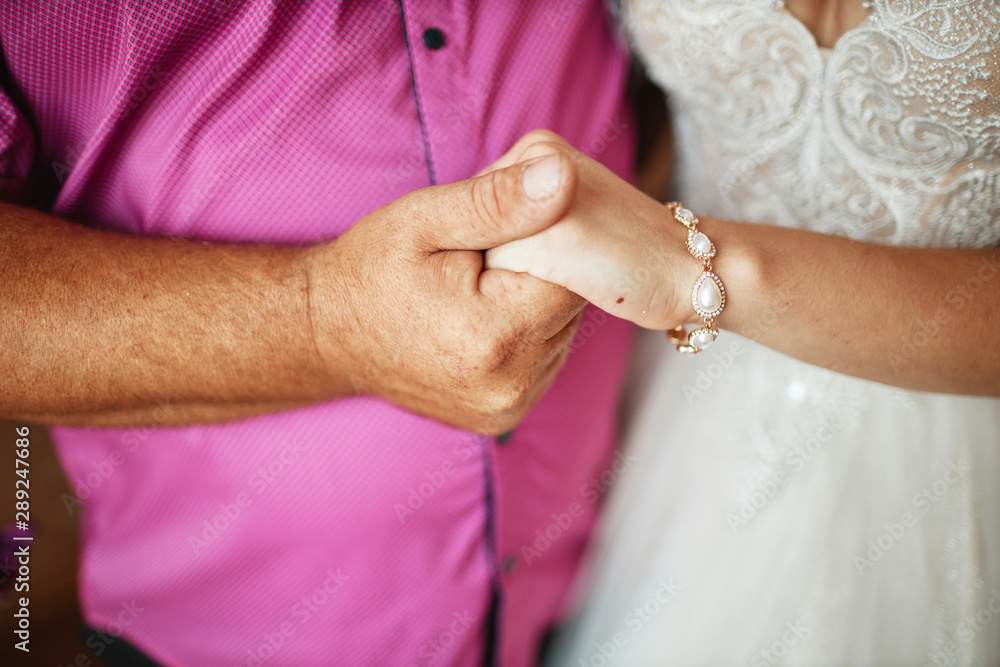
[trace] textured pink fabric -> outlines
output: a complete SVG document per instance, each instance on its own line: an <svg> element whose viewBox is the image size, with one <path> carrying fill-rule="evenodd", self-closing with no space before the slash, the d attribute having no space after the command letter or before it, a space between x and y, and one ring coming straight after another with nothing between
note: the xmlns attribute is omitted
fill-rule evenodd
<svg viewBox="0 0 1000 667"><path fill-rule="evenodd" d="M83 502L81 597L88 623L117 632L164 665L482 665L492 635L499 665L530 665L546 628L556 619L597 510L586 482L607 467L613 450L615 409L630 333L628 325L589 309L566 369L540 404L504 445L416 417L376 398L356 398L227 425L187 428L53 429L69 482ZM363 215L417 188L467 177L499 156L527 130L549 127L627 177L633 142L621 97L627 61L611 37L600 2L249 1L12 0L0 6L0 39L5 67L0 98L0 194L85 224L141 235L176 235L223 241L303 243L335 238ZM428 27L440 28L445 44L436 51L423 43Z"/></svg>

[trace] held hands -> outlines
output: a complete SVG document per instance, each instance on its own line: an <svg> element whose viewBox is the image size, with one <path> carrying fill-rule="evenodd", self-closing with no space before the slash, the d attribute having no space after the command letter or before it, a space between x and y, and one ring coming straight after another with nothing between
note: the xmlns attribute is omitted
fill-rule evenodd
<svg viewBox="0 0 1000 667"><path fill-rule="evenodd" d="M524 273L566 288L608 312L651 329L669 329L689 321L694 315L690 301L690 288L699 274L698 264L684 249L686 229L674 220L666 208L619 178L600 164L575 150L555 134L545 133L545 146L568 156L576 166L579 180L576 195L559 222L532 236L511 241L486 252L486 268ZM537 142L531 148L539 150Z"/></svg>
<svg viewBox="0 0 1000 667"><path fill-rule="evenodd" d="M466 429L494 435L512 428L548 388L564 362L585 301L569 291L526 274L483 269L483 250L543 231L566 214L577 191L577 167L564 145L537 143L548 135L530 135L484 174L465 181L420 189L364 217L334 243L313 247L307 260L312 327L318 352L332 378L350 378L349 393L376 394L414 412Z"/></svg>
<svg viewBox="0 0 1000 667"><path fill-rule="evenodd" d="M316 349L334 385L348 379L347 393L378 395L409 410L461 428L488 434L502 433L514 427L548 389L564 362L587 300L613 314L651 328L670 328L690 317L690 304L676 294L673 285L692 284L698 267L683 251L683 227L670 224L664 207L632 187L552 133L537 130L523 137L509 152L475 178L415 191L362 218L335 242L310 248L306 256L312 328Z"/></svg>

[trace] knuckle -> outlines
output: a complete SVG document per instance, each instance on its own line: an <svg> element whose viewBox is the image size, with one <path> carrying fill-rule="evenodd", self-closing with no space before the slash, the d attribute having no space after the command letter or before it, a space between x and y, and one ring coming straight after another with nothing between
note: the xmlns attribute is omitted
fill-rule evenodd
<svg viewBox="0 0 1000 667"><path fill-rule="evenodd" d="M509 420L510 414L516 406L510 394L505 391L493 391L487 398L487 413L489 421L499 424L505 424Z"/></svg>
<svg viewBox="0 0 1000 667"><path fill-rule="evenodd" d="M471 191L472 207L477 223L492 228L500 225L504 218L505 210L502 203L503 175L502 171L495 171L475 180Z"/></svg>
<svg viewBox="0 0 1000 667"><path fill-rule="evenodd" d="M463 352L464 362L467 367L483 374L490 372L497 360L496 358L497 352L494 345L490 341L484 337L476 337L475 339L466 341Z"/></svg>
<svg viewBox="0 0 1000 667"><path fill-rule="evenodd" d="M523 410L524 403L531 385L515 381L510 383L504 383L489 392L485 399L487 407L488 419L501 426L506 426L512 423Z"/></svg>
<svg viewBox="0 0 1000 667"><path fill-rule="evenodd" d="M529 144L520 156L519 161L523 162L548 155L565 155L567 151L564 145L548 141L540 141ZM566 160L564 160L564 170Z"/></svg>
<svg viewBox="0 0 1000 667"><path fill-rule="evenodd" d="M475 397L472 402L479 415L478 421L482 429L491 432L499 433L510 429L526 411L528 399L533 385L531 374L522 371L508 372L496 371L483 374L474 381L479 390L469 393Z"/></svg>
<svg viewBox="0 0 1000 667"><path fill-rule="evenodd" d="M545 347L548 343L548 339L540 329L536 327L532 327L527 329L521 334L521 338L526 345L533 348Z"/></svg>
<svg viewBox="0 0 1000 667"><path fill-rule="evenodd" d="M512 363L518 351L517 340L506 334L490 333L484 333L476 336L471 348L472 361L477 369L486 374L497 373Z"/></svg>
<svg viewBox="0 0 1000 667"><path fill-rule="evenodd" d="M533 377L525 375L518 375L508 388L508 400L510 403L509 408L514 409L519 409L523 407L530 394L534 381Z"/></svg>
<svg viewBox="0 0 1000 667"><path fill-rule="evenodd" d="M515 424L514 420L506 416L496 415L487 413L481 416L477 420L476 430L486 435L496 436L511 430Z"/></svg>
<svg viewBox="0 0 1000 667"><path fill-rule="evenodd" d="M394 201L384 208L387 215L383 216L387 234L392 242L407 248L420 243L429 243L433 241L438 228L432 212L438 210L442 204L440 192L434 188L429 186L414 191Z"/></svg>
<svg viewBox="0 0 1000 667"><path fill-rule="evenodd" d="M556 144L567 145L565 140L559 135L551 130L543 129L534 129L525 134L523 138L524 142L530 145L541 143L552 143Z"/></svg>

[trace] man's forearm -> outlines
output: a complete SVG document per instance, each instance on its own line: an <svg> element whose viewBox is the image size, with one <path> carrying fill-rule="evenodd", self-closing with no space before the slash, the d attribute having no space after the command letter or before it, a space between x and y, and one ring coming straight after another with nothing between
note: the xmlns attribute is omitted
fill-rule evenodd
<svg viewBox="0 0 1000 667"><path fill-rule="evenodd" d="M176 427L223 423L302 408L315 402L311 401L285 402L280 401L248 404L229 402L221 404L196 403L176 404L160 402L156 405L119 411L40 414L32 417L32 421L51 425L97 427L123 427L140 426Z"/></svg>
<svg viewBox="0 0 1000 667"><path fill-rule="evenodd" d="M309 278L302 249L293 247L216 244L177 239L140 238L78 226L30 209L0 203L0 306L5 317L0 330L0 417L90 424L101 415L136 415L157 404L208 407L218 417L232 404L243 417L248 406L290 406L333 398L350 392L350 382L325 366L312 341L309 301Z"/></svg>
<svg viewBox="0 0 1000 667"><path fill-rule="evenodd" d="M0 204L0 416L24 421L99 426L125 426L152 422L173 425L228 421L363 393L377 395L401 408L453 426L482 433L503 433L516 425L554 380L576 327L583 300L561 287L501 271L483 271L483 250L538 233L563 216L577 193L577 166L551 134L540 130L527 135L483 176L416 190L362 217L334 242L304 248L204 243L180 239L141 238L81 227L29 209Z"/></svg>

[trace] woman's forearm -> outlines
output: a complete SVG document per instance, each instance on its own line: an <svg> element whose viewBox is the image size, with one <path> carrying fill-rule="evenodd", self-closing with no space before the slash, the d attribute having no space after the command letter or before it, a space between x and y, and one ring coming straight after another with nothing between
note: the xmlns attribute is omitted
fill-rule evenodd
<svg viewBox="0 0 1000 667"><path fill-rule="evenodd" d="M701 216L697 228L709 237L719 251L711 265L726 287L726 306L715 324L801 360L850 375L910 389L947 393L1000 396L1000 249L922 249L875 245L818 233L774 226L731 222ZM668 207L633 188L594 161L578 154L580 181L578 198L561 221L534 236L495 247L486 254L486 266L527 273L567 288L610 313L651 329L668 329L696 319L690 293L702 266L684 247L688 231Z"/></svg>
<svg viewBox="0 0 1000 667"><path fill-rule="evenodd" d="M909 389L949 393L1000 396L1000 249L932 249L883 246L822 234L773 226L735 223L702 217L700 226L720 248L714 265L727 286L727 305L717 324L798 359L843 373Z"/></svg>

